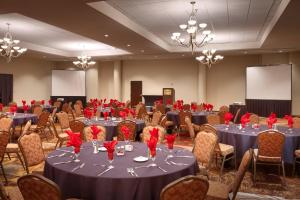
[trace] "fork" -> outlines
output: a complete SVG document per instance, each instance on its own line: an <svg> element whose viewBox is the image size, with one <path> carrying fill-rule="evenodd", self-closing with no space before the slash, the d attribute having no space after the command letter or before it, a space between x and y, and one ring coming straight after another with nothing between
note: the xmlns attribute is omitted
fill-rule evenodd
<svg viewBox="0 0 300 200"><path fill-rule="evenodd" d="M131 174L131 176L134 176L133 171L132 173L131 168L127 168L127 172Z"/></svg>
<svg viewBox="0 0 300 200"><path fill-rule="evenodd" d="M133 168L129 168L129 169L133 175L136 175L134 176L138 177L137 173L135 172Z"/></svg>
<svg viewBox="0 0 300 200"><path fill-rule="evenodd" d="M181 166L185 166L189 164L181 163L176 163L172 161L170 161L171 164Z"/></svg>

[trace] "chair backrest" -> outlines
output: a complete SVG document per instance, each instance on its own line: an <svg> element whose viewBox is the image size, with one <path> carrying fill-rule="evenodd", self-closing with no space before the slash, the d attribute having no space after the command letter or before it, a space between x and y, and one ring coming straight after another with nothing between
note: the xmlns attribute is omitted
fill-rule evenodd
<svg viewBox="0 0 300 200"><path fill-rule="evenodd" d="M74 107L76 104L80 106L80 109L83 109L83 104L81 100L76 100L75 105L74 103Z"/></svg>
<svg viewBox="0 0 300 200"><path fill-rule="evenodd" d="M217 130L216 128L209 124L204 124L200 126L200 130L202 131L214 133L217 137L218 138ZM220 146L219 143L219 139L218 139L216 145L215 149L217 152L221 152Z"/></svg>
<svg viewBox="0 0 300 200"><path fill-rule="evenodd" d="M69 113L70 109L70 107L68 103L64 103L62 106L62 111L66 113Z"/></svg>
<svg viewBox="0 0 300 200"><path fill-rule="evenodd" d="M164 104L158 104L155 106L156 110L157 111L158 111L163 114L165 114L165 109L166 111L165 106Z"/></svg>
<svg viewBox="0 0 300 200"><path fill-rule="evenodd" d="M125 104L125 108L131 108L131 101L129 100L127 100Z"/></svg>
<svg viewBox="0 0 300 200"><path fill-rule="evenodd" d="M151 135L150 136L150 131L154 130L153 129L153 128L157 128L158 129L158 133L159 137L158 141L159 145L161 143L163 143L165 135L166 132L164 128L160 126L148 126L143 129L142 140L144 143L148 141L149 140Z"/></svg>
<svg viewBox="0 0 300 200"><path fill-rule="evenodd" d="M89 126L87 127L85 127L84 130L85 141L89 142L93 140L93 136L91 127ZM106 139L106 128L102 126L97 126L97 128L101 130L99 134L97 136L97 140L100 141L105 141Z"/></svg>
<svg viewBox="0 0 300 200"><path fill-rule="evenodd" d="M186 125L185 120L186 117L189 117L191 119L192 114L190 113L192 112L186 111L180 111L179 114L179 125L181 126L185 126Z"/></svg>
<svg viewBox="0 0 300 200"><path fill-rule="evenodd" d="M241 108L239 108L236 113L234 117L233 123L236 123L234 124L238 123L238 120L241 112Z"/></svg>
<svg viewBox="0 0 300 200"><path fill-rule="evenodd" d="M220 125L221 124L225 124L225 114L228 112L224 111L220 111L218 112L219 120Z"/></svg>
<svg viewBox="0 0 300 200"><path fill-rule="evenodd" d="M142 104L139 109L138 111L137 118L140 119L144 119L148 114L146 108L144 104Z"/></svg>
<svg viewBox="0 0 300 200"><path fill-rule="evenodd" d="M152 126L156 126L160 124L159 123L161 119L162 113L159 111L157 111L153 113L153 115L151 123Z"/></svg>
<svg viewBox="0 0 300 200"><path fill-rule="evenodd" d="M220 116L215 114L210 114L207 116L207 120L208 124L212 125L216 125L220 124Z"/></svg>
<svg viewBox="0 0 300 200"><path fill-rule="evenodd" d="M265 161L271 161L273 157L275 160L282 159L284 143L285 143L285 135L282 133L278 131L272 130L268 130L262 132L258 134L257 138L258 152L257 157L258 155L258 160Z"/></svg>
<svg viewBox="0 0 300 200"><path fill-rule="evenodd" d="M195 135L195 133L193 125L190 118L187 116L185 118L185 122L187 125L189 133L191 138L194 139Z"/></svg>
<svg viewBox="0 0 300 200"><path fill-rule="evenodd" d="M45 159L45 158L42 146L42 142L40 136L36 133L33 132L33 133L23 135L23 136L18 139L18 144L23 156L25 163L27 173L29 173L29 171L28 167L36 165L42 163Z"/></svg>
<svg viewBox="0 0 300 200"><path fill-rule="evenodd" d="M163 126L161 127L166 128L167 116L166 115L162 115L160 122L160 126Z"/></svg>
<svg viewBox="0 0 300 200"><path fill-rule="evenodd" d="M3 200L11 200L8 195L6 190L3 184L3 183L0 182L0 199Z"/></svg>
<svg viewBox="0 0 300 200"><path fill-rule="evenodd" d="M293 127L296 128L300 128L300 118L298 117L294 117L293 120L294 122Z"/></svg>
<svg viewBox="0 0 300 200"><path fill-rule="evenodd" d="M60 102L62 101L55 101L53 104L54 107L60 108L62 103Z"/></svg>
<svg viewBox="0 0 300 200"><path fill-rule="evenodd" d="M61 194L61 192L57 184L41 175L37 174L30 174L20 177L17 182L18 186L18 187L24 199L25 200L60 200L62 199Z"/></svg>
<svg viewBox="0 0 300 200"><path fill-rule="evenodd" d="M229 107L225 105L224 105L219 108L219 112L226 112L224 113L229 112Z"/></svg>
<svg viewBox="0 0 300 200"><path fill-rule="evenodd" d="M69 120L68 115L66 112L60 112L56 114L56 115L58 119L58 121L62 129L65 129L70 128Z"/></svg>
<svg viewBox="0 0 300 200"><path fill-rule="evenodd" d="M253 156L253 149L250 149L244 153L242 160L240 164L237 172L236 172L234 181L232 185L232 189L233 195L232 200L233 200L237 197L236 196L241 184L247 170L250 164L251 160Z"/></svg>
<svg viewBox="0 0 300 200"><path fill-rule="evenodd" d="M213 155L218 139L215 133L211 132L201 131L197 133L197 134L194 141L194 145L193 152L195 156L197 159L197 161L209 168L213 157Z"/></svg>
<svg viewBox="0 0 300 200"><path fill-rule="evenodd" d="M10 112L10 107L8 106L4 106L2 110L2 112L7 113L5 112Z"/></svg>
<svg viewBox="0 0 300 200"><path fill-rule="evenodd" d="M209 186L209 185L208 181L199 177L190 175L181 178L172 182L163 188L163 189L160 194L160 199L163 200L201 200L205 199Z"/></svg>
<svg viewBox="0 0 300 200"><path fill-rule="evenodd" d="M54 107L52 113L51 114L51 118L54 119L56 115L58 108L56 107Z"/></svg>
<svg viewBox="0 0 300 200"><path fill-rule="evenodd" d="M39 118L43 111L43 110L42 106L38 105L35 105L33 108L33 114L36 114L38 117Z"/></svg>
<svg viewBox="0 0 300 200"><path fill-rule="evenodd" d="M204 108L203 104L199 104L198 106L197 104L197 108L196 111L199 112L200 112L204 110Z"/></svg>
<svg viewBox="0 0 300 200"><path fill-rule="evenodd" d="M10 107L13 106L17 106L17 103L15 102L11 102L7 105Z"/></svg>
<svg viewBox="0 0 300 200"><path fill-rule="evenodd" d="M32 123L30 119L29 122L28 120L24 127L22 132L21 136L28 133L29 130Z"/></svg>
<svg viewBox="0 0 300 200"><path fill-rule="evenodd" d="M74 104L75 116L78 117L82 115L82 110L80 109L82 109L80 104Z"/></svg>
<svg viewBox="0 0 300 200"><path fill-rule="evenodd" d="M191 107L191 105L189 104L184 104L183 106L183 110L186 111L190 111Z"/></svg>
<svg viewBox="0 0 300 200"><path fill-rule="evenodd" d="M251 114L249 119L251 124L259 124L259 116L255 114Z"/></svg>
<svg viewBox="0 0 300 200"><path fill-rule="evenodd" d="M9 141L10 136L9 132L5 131L0 131L0 162L1 164L4 158L6 147Z"/></svg>
<svg viewBox="0 0 300 200"><path fill-rule="evenodd" d="M11 128L13 123L13 119L12 119L8 117L2 117L0 120L0 131L5 131L9 132Z"/></svg>
<svg viewBox="0 0 300 200"><path fill-rule="evenodd" d="M70 126L70 128L72 131L73 132L80 133L81 139L84 140L84 131L83 133L85 125L82 121L77 120L73 120L69 122Z"/></svg>
<svg viewBox="0 0 300 200"><path fill-rule="evenodd" d="M42 112L40 115L37 123L37 127L46 127L47 123L49 119L50 113L46 111Z"/></svg>
<svg viewBox="0 0 300 200"><path fill-rule="evenodd" d="M119 123L118 122L117 129L117 139L120 141L124 141L125 139L124 135L121 130L122 127L125 126L129 128L130 134L129 140L134 141L136 136L136 123L130 120L125 120L123 121Z"/></svg>

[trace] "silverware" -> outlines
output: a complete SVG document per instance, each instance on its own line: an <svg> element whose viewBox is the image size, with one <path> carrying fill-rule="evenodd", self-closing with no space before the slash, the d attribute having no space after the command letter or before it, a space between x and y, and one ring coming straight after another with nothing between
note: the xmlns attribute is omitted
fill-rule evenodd
<svg viewBox="0 0 300 200"><path fill-rule="evenodd" d="M113 166L108 166L108 168L102 172L97 175L98 176L100 176L112 169L115 167Z"/></svg>
<svg viewBox="0 0 300 200"><path fill-rule="evenodd" d="M132 173L131 168L127 168L127 172L131 174L131 176L134 176L133 171Z"/></svg>
<svg viewBox="0 0 300 200"><path fill-rule="evenodd" d="M106 165L104 164L93 164L93 166L97 166L106 167Z"/></svg>
<svg viewBox="0 0 300 200"><path fill-rule="evenodd" d="M57 149L55 150L65 152L69 153L73 153L73 151L66 150L62 149Z"/></svg>
<svg viewBox="0 0 300 200"><path fill-rule="evenodd" d="M152 164L150 164L145 166L141 166L133 167L136 169L143 168L147 168L152 166Z"/></svg>
<svg viewBox="0 0 300 200"><path fill-rule="evenodd" d="M170 161L171 164L179 166L185 166L189 164L181 163L176 163L172 161Z"/></svg>
<svg viewBox="0 0 300 200"><path fill-rule="evenodd" d="M49 158L62 157L65 155L66 155L66 153L62 153L62 154L55 155L47 157Z"/></svg>
<svg viewBox="0 0 300 200"><path fill-rule="evenodd" d="M181 158L194 158L194 156L174 156L172 157Z"/></svg>
<svg viewBox="0 0 300 200"><path fill-rule="evenodd" d="M84 167L85 163L82 163L82 164L76 167L71 170L73 172L77 170L78 169L80 169Z"/></svg>
<svg viewBox="0 0 300 200"><path fill-rule="evenodd" d="M65 164L73 162L71 161L65 161L63 162L58 162L52 164L54 165Z"/></svg>
<svg viewBox="0 0 300 200"><path fill-rule="evenodd" d="M161 171L166 172L167 172L167 171L159 166L157 166Z"/></svg>
<svg viewBox="0 0 300 200"><path fill-rule="evenodd" d="M129 168L129 169L134 176L138 177L138 175L134 170L133 168Z"/></svg>

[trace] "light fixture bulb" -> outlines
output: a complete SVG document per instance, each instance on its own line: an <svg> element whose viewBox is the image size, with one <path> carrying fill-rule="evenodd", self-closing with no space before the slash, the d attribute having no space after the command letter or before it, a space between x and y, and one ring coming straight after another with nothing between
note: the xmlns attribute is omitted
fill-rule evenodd
<svg viewBox="0 0 300 200"><path fill-rule="evenodd" d="M181 27L179 28L184 30L188 27L187 26L186 24L182 24L178 26Z"/></svg>
<svg viewBox="0 0 300 200"><path fill-rule="evenodd" d="M207 27L207 24L205 23L200 23L199 26L202 30L203 29Z"/></svg>

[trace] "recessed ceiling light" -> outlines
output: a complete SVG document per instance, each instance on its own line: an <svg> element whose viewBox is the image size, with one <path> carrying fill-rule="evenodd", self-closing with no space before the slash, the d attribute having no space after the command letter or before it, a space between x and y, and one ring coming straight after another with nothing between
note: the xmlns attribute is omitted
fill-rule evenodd
<svg viewBox="0 0 300 200"><path fill-rule="evenodd" d="M183 57L186 55L182 54Z"/></svg>
<svg viewBox="0 0 300 200"><path fill-rule="evenodd" d="M107 34L105 34L104 37L109 37L109 35Z"/></svg>
<svg viewBox="0 0 300 200"><path fill-rule="evenodd" d="M282 50L277 51L280 53L281 53L284 51Z"/></svg>
<svg viewBox="0 0 300 200"><path fill-rule="evenodd" d="M128 44L127 43L127 47L130 47L132 45Z"/></svg>
<svg viewBox="0 0 300 200"><path fill-rule="evenodd" d="M140 51L143 53L146 51L142 50Z"/></svg>
<svg viewBox="0 0 300 200"><path fill-rule="evenodd" d="M245 51L244 50L244 54L247 54L249 52Z"/></svg>
<svg viewBox="0 0 300 200"><path fill-rule="evenodd" d="M158 58L158 56L153 56L156 58Z"/></svg>

